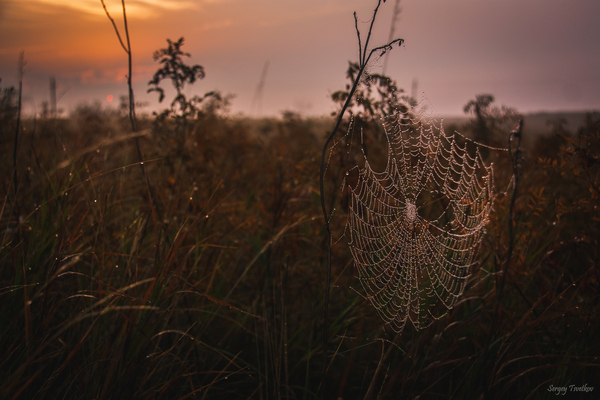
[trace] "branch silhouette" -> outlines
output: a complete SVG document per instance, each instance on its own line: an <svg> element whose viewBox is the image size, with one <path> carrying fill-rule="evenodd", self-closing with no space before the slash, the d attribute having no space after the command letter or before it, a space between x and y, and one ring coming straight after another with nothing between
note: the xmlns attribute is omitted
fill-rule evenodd
<svg viewBox="0 0 600 400"><path fill-rule="evenodd" d="M100 0L104 10L107 16L111 22L118 38L119 42L126 53L128 57L128 73L127 77L129 100L129 116L132 132L136 132L137 130L136 124L135 105L134 94L132 86L132 61L131 46L129 34L125 3L125 0L121 0L124 23L125 34L127 45L126 47L114 20L111 16L105 4L104 0ZM163 220L157 207L156 196L144 166L144 160L139 143L139 139L136 135L134 139L140 167L146 183L154 222L156 224Z"/></svg>
<svg viewBox="0 0 600 400"><path fill-rule="evenodd" d="M375 8L365 43L363 48L356 12L354 12L355 27L358 40L359 50L359 69L349 94L341 110L334 128L327 138L324 144L321 157L320 170L320 190L321 204L326 230L327 256L327 267L326 290L324 318L323 370L322 372L323 378L322 386L324 384L326 376L326 365L328 341L328 313L331 278L331 233L329 221L329 215L326 208L324 190L324 174L325 158L327 150L331 141L340 127L345 112L358 86L363 73L373 54L380 51L384 53L391 49L394 44L402 45L404 40L399 38L391 41L383 46L376 47L368 51L368 47L375 20L382 0L378 0L377 6Z"/></svg>

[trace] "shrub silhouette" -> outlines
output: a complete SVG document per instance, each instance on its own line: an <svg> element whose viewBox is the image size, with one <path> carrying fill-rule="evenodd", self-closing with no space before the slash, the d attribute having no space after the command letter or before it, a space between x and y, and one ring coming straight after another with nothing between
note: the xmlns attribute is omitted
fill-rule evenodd
<svg viewBox="0 0 600 400"><path fill-rule="evenodd" d="M493 105L495 99L493 95L489 94L478 94L475 99L469 101L463 108L464 113L473 117L473 118L465 127L475 141L487 145L498 147L506 147L506 142L505 135L515 126L522 117L514 108L502 105L500 107ZM482 155L487 156L488 151L482 148Z"/></svg>
<svg viewBox="0 0 600 400"><path fill-rule="evenodd" d="M204 100L213 99L208 108L215 109L220 108L219 102L223 102L223 98L220 93L213 91L207 93L203 96L193 96L189 100L183 92L186 85L193 84L198 80L204 79L205 75L204 68L200 65L196 64L191 66L184 63L183 57L190 57L191 55L181 50L184 43L184 37L174 42L167 38L168 47L157 50L153 55L153 59L163 65L155 73L153 77L147 84L151 87L146 91L149 93L155 91L159 93L159 103L165 99L164 89L158 85L165 79L170 80L172 85L176 91L176 95L172 101L169 108L156 115L159 119L163 119L169 116L175 117L179 124L184 126L187 120L197 117L200 110L199 106Z"/></svg>

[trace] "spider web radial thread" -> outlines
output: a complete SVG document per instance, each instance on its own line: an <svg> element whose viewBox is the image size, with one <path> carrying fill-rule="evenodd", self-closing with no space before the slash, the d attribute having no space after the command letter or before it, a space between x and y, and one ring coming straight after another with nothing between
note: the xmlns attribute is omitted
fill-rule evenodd
<svg viewBox="0 0 600 400"><path fill-rule="evenodd" d="M388 156L386 168L381 172L373 171L365 155L365 165L359 172L357 185L352 189L346 233L350 235L349 244L358 272L358 276L367 297L385 323L397 332L402 331L409 319L417 330L426 327L446 314L455 304L462 294L474 263L493 202L493 181L492 166L484 163L477 144L463 140L455 134L446 134L442 125L418 115L399 113L383 124L388 140Z"/></svg>

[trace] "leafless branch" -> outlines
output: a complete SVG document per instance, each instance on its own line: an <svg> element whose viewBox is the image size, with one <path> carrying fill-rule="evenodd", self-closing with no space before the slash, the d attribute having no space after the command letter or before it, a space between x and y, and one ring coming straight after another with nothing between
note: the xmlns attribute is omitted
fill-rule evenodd
<svg viewBox="0 0 600 400"><path fill-rule="evenodd" d="M352 99L360 81L362 75L373 53L377 51L391 49L395 43L403 43L403 39L396 39L383 46L376 47L371 50L367 57L367 50L374 24L381 1L382 0L378 0L369 29L366 41L363 48L361 42L360 30L359 32L356 11L354 14L355 24L359 45L359 64L360 68L355 79L352 87L338 117L335 127L325 141L322 152L320 168L320 193L322 210L325 223L326 233L327 257L327 268L326 289L324 311L324 322L323 367L323 379L322 386L326 380L326 367L328 340L328 314L329 300L331 281L331 254L332 250L331 237L331 232L329 222L329 216L326 208L324 190L324 176L325 158L327 150L331 141L340 127L344 114Z"/></svg>
<svg viewBox="0 0 600 400"><path fill-rule="evenodd" d="M107 16L111 22L113 26L120 43L125 52L129 53L130 51L124 44L122 40L119 32L114 20L113 19L110 15L103 0L100 0L102 4L104 10ZM125 22L125 24L127 30L127 26ZM123 6L124 8L124 3Z"/></svg>

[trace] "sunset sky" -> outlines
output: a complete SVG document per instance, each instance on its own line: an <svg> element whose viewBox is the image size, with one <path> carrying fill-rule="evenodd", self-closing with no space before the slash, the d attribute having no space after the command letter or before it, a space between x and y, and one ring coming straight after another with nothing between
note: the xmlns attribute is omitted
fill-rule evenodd
<svg viewBox="0 0 600 400"><path fill-rule="evenodd" d="M409 93L413 79L418 81L418 96L428 100L434 113L441 115L461 115L463 105L480 93L493 93L498 103L514 107L522 112L600 109L600 0L401 0L402 10L394 36L405 39L405 46L393 49L386 72ZM269 65L262 96L262 115L280 115L282 110L292 110L308 115L328 114L334 109L329 94L344 87L348 61L357 59L358 48L352 13L357 11L364 36L377 0L131 0L126 2L132 46L135 100L149 102L146 112L160 108L156 93L146 94L148 81L158 66L152 59L153 51L166 46L166 39L185 37L184 50L192 54L187 62L204 66L206 77L187 90L187 94L201 94L215 89L236 95L231 112L257 115L257 105L252 102L266 61ZM26 61L24 87L25 108L30 112L49 99L49 76L56 76L58 106L68 112L79 102L98 100L105 106L117 107L119 95L126 94L127 58L103 9L99 0L0 0L0 75L2 87L16 85L18 54L24 50ZM387 43L395 0L388 0L380 10L371 44L379 45ZM121 3L117 0L106 0L108 9L122 31Z"/></svg>

